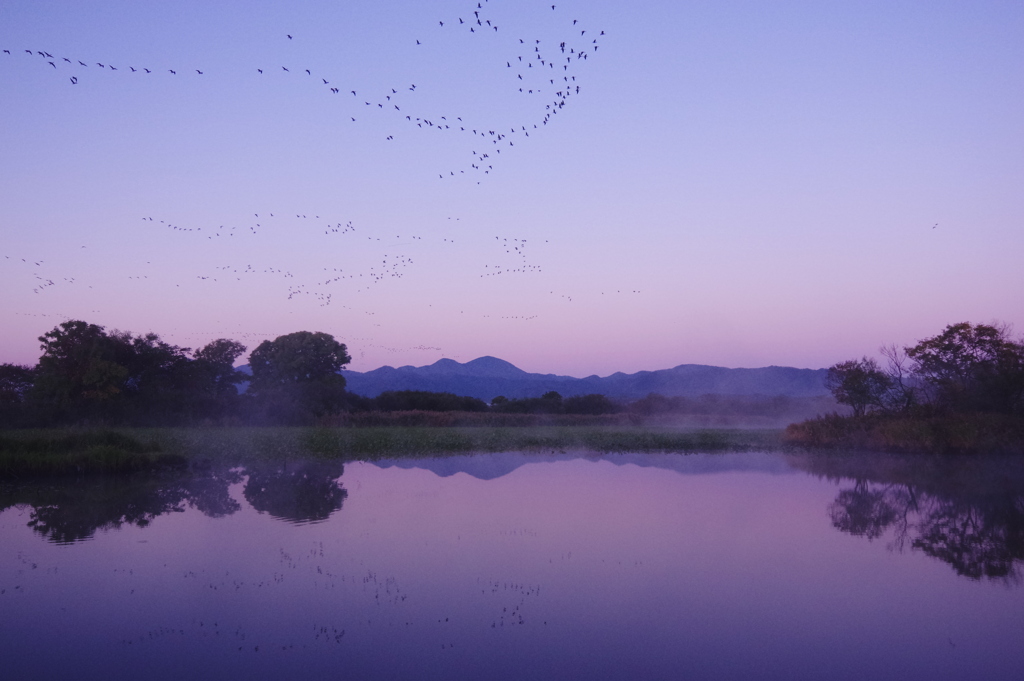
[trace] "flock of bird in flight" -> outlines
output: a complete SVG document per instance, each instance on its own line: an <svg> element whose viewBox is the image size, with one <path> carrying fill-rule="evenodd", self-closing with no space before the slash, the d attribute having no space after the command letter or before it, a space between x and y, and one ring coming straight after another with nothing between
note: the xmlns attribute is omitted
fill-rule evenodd
<svg viewBox="0 0 1024 681"><path fill-rule="evenodd" d="M255 66L252 70L257 77L300 77L346 105L351 115L358 109L392 116L395 121L404 123L409 130L438 132L461 135L472 140L472 159L466 166L439 173L440 179L469 175L490 175L499 157L530 137L530 133L548 125L580 92L579 69L598 52L604 31L587 30L575 19L564 21L565 39L550 42L539 38L513 38L513 51L500 64L510 91L538 102L535 118L514 124L492 125L470 123L464 116L451 113L432 115L416 111L416 83L386 88L368 97L328 74L289 64ZM360 293L389 280L400 279L415 261L403 247L424 242L421 235L392 238L367 235L365 240L386 248L374 262L352 267L327 267L314 271L252 263L223 265L210 272L194 275L198 281L211 284L230 279L241 281L262 275L284 279L287 300L310 298L323 308L337 302L333 294L339 286L347 284L346 293ZM53 73L68 77L69 86L86 86L86 75L136 75L144 77L200 77L215 71L207 68L154 68L54 56L50 50L4 49L2 54L11 57L22 53ZM146 216L142 220L209 242L253 238L274 223L281 223L282 214L256 214L245 226L185 227ZM495 243L506 257L503 262L484 264L480 278L541 273L541 266L528 260L526 239L495 236ZM490 11L489 0L482 0L462 16L437 21L442 41L445 31L462 31L481 36L500 36L501 28ZM326 221L315 215L296 213L292 221L303 220L328 237L344 235L355 241L364 235L350 222ZM60 284L75 285L75 277L51 278L35 271L35 294ZM538 315L483 315L487 318L511 320L534 320ZM397 129L383 140L390 143L401 136ZM149 274L131 274L127 279L149 279ZM449 238L433 239L441 243L455 243ZM295 35L285 34L283 40L296 41ZM345 253L352 253L354 242L348 243ZM244 338L260 334L237 332ZM557 5L550 5L550 11L558 15ZM355 124L358 114L347 116ZM567 301L573 300L571 295L561 295ZM424 46L426 37L415 44Z"/></svg>
<svg viewBox="0 0 1024 681"><path fill-rule="evenodd" d="M437 246L455 245L455 239L447 237L426 237L419 235L401 235L387 236L365 235L350 221L342 223L306 213L278 213L254 213L248 224L210 227L186 227L148 216L142 218L142 222L162 225L165 230L191 236L200 240L215 241L223 237L253 239L269 230L279 232L303 229L309 237L321 233L323 237L336 238L348 235L345 247L337 250L344 255L359 253L363 238L376 250L385 249L378 256L380 260L367 267L323 267L316 271L248 263L223 265L215 268L220 274L196 274L196 280L217 283L229 277L238 281L258 275L269 275L288 280L287 299L291 300L306 296L313 297L322 308L331 305L336 284L349 283L357 285L354 289L347 289L347 293L361 293L386 280L403 278L404 270L416 262L404 248L433 243ZM527 257L527 239L494 236L495 244L507 257L504 262L484 265L480 278L506 274L529 274L543 272L540 265L530 263Z"/></svg>
<svg viewBox="0 0 1024 681"><path fill-rule="evenodd" d="M568 36L551 45L538 38L517 38L514 51L503 61L510 89L528 97L545 94L543 105L532 119L512 124L472 124L455 114L415 114L402 98L408 93L416 93L417 85L413 83L391 86L369 96L347 86L330 74L315 73L313 68L291 65L253 67L256 74L267 77L274 73L291 76L306 76L310 83L334 95L346 95L349 121L357 123L356 109L391 113L410 128L457 133L473 137L476 143L471 151L472 159L466 166L439 173L440 179L469 175L491 175L502 150L509 151L516 143L530 137L530 132L546 126L581 90L576 71L600 48L598 39L606 34L603 30L589 31L573 19L566 24ZM70 85L85 84L86 69L97 69L105 74L136 74L144 76L200 76L214 72L209 69L157 68L113 65L107 61L95 61L63 56L57 57L48 50L3 48L2 53L9 56L24 54L36 60L38 64L67 77ZM452 20L438 20L440 30L466 30L470 33L496 36L500 28L488 15L490 0L481 0L475 8ZM385 136L385 141L395 141L398 131ZM296 37L286 33L283 39L293 41ZM557 13L557 5L550 5L551 11ZM426 44L417 38L416 45Z"/></svg>

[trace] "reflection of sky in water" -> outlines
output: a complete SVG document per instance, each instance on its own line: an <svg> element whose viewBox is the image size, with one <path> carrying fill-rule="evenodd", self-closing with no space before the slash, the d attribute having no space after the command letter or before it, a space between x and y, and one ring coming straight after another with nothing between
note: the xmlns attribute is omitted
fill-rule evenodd
<svg viewBox="0 0 1024 681"><path fill-rule="evenodd" d="M642 457L602 460L570 459L531 463L520 454L462 460L439 461L422 462L435 470L385 464L346 464L340 481L348 496L326 488L301 466L264 476L266 495L253 506L243 477L224 481L240 509L215 519L182 502L183 511L156 516L148 526L101 530L90 541L61 545L45 541L28 526L32 510L21 505L0 513L0 662L6 678L279 678L295 672L310 678L873 678L1015 678L1024 664L1024 591L1004 582L964 579L944 563L912 550L901 553L834 529L828 512L839 491L835 483L788 471L781 458L768 456ZM289 489L321 489L328 506L289 498ZM301 513L320 513L341 506L325 521L295 524Z"/></svg>

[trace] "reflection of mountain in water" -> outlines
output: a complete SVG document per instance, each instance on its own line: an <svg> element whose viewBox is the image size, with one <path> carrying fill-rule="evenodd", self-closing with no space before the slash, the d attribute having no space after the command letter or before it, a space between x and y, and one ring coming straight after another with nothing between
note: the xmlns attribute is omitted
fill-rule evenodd
<svg viewBox="0 0 1024 681"><path fill-rule="evenodd" d="M665 469L684 474L703 474L733 471L755 471L773 474L793 473L791 466L780 457L762 453L729 453L705 455L687 455L675 453L631 453L599 454L588 452L549 454L538 454L518 452L504 452L491 454L465 455L438 458L382 460L370 462L382 468L421 469L428 470L441 477L448 477L458 473L464 473L481 480L492 480L506 475L527 464L586 459L592 461L607 461L617 465L632 465Z"/></svg>
<svg viewBox="0 0 1024 681"><path fill-rule="evenodd" d="M338 461L315 461L285 462L247 468L248 478L244 491L245 499L258 511L286 521L299 523L323 521L341 508L347 493L338 482L343 472L343 464Z"/></svg>
<svg viewBox="0 0 1024 681"><path fill-rule="evenodd" d="M1017 458L995 457L905 457L860 454L854 457L820 455L791 457L794 465L818 476L843 482L853 481L853 486L841 490L829 509L833 525L841 531L870 540L887 537L895 550L917 550L950 564L958 574L973 579L985 578L1013 582L1020 581L1024 550L1024 463Z"/></svg>

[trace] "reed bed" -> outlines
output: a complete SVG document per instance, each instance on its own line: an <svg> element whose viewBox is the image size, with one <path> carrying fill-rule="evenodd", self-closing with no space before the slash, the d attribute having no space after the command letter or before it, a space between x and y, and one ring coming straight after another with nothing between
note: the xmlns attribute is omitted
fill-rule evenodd
<svg viewBox="0 0 1024 681"><path fill-rule="evenodd" d="M121 432L105 430L101 431L15 431L0 435L0 478L30 477L49 475L76 475L96 473L128 473L157 468L178 467L185 463L183 457L162 453L158 444L152 441L144 441Z"/></svg>
<svg viewBox="0 0 1024 681"><path fill-rule="evenodd" d="M285 461L293 459L322 458L348 461L455 455L471 453L516 451L673 452L684 453L738 451L779 447L781 433L777 430L662 429L606 426L537 426L533 427L485 426L404 426L322 427L267 427L128 429L92 431L7 431L0 439L0 477L127 472L173 466L232 465L263 461Z"/></svg>
<svg viewBox="0 0 1024 681"><path fill-rule="evenodd" d="M857 418L831 415L787 426L782 438L783 443L813 449L843 449L900 453L965 454L1024 454L1024 418L995 414L950 414L946 415L900 417L896 416L873 415Z"/></svg>

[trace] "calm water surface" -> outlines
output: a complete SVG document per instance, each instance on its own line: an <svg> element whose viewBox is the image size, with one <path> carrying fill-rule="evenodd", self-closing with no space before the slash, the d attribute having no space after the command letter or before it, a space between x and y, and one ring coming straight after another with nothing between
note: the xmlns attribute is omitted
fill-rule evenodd
<svg viewBox="0 0 1024 681"><path fill-rule="evenodd" d="M6 679L274 679L301 675L304 679L1019 679L1024 677L1024 595L1019 578L1024 549L1024 471L1012 460L946 460L881 457L803 457L769 454L556 456L497 454L429 460L367 463L303 462L140 478L0 486L0 676Z"/></svg>

